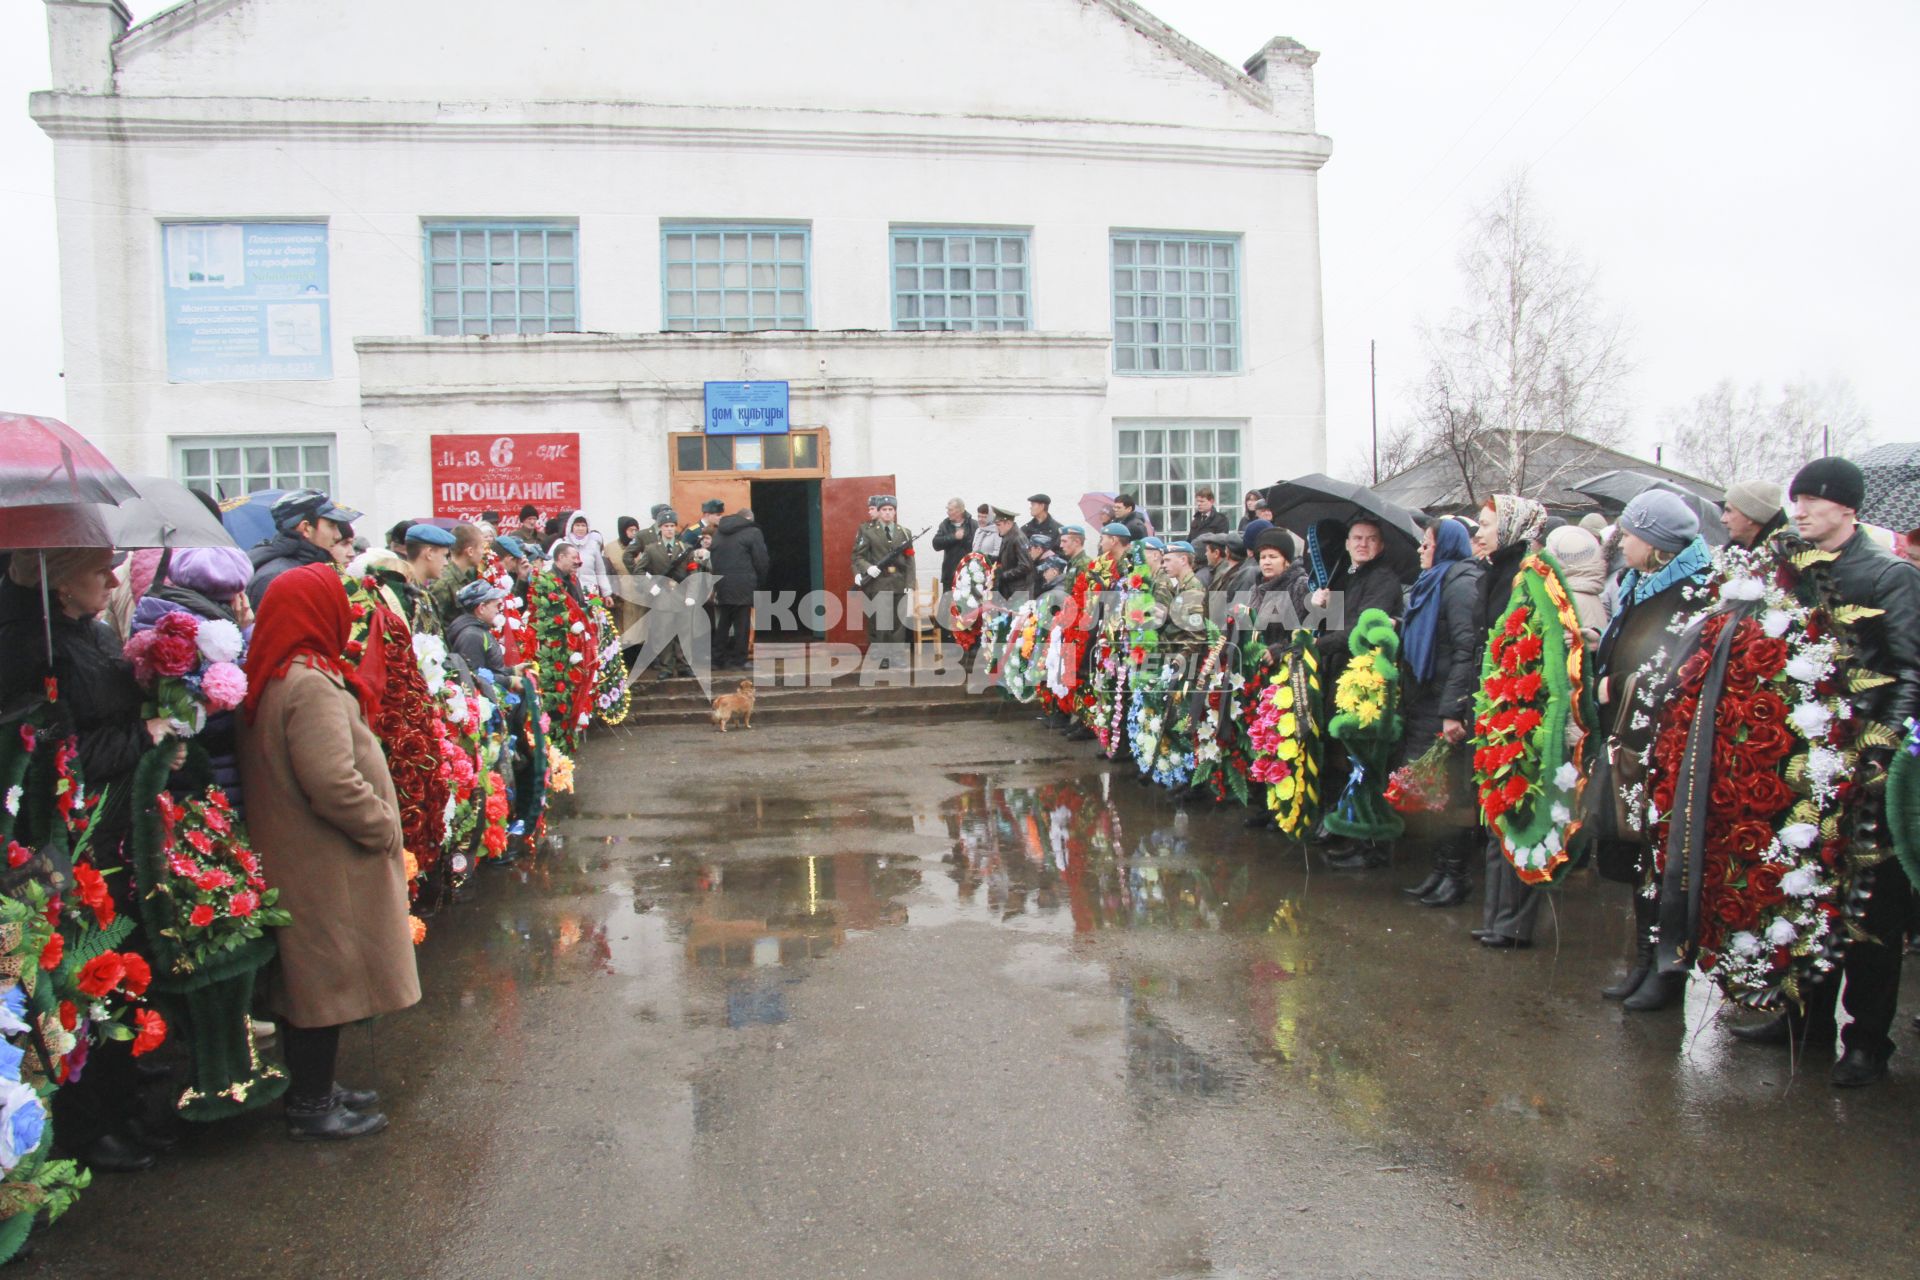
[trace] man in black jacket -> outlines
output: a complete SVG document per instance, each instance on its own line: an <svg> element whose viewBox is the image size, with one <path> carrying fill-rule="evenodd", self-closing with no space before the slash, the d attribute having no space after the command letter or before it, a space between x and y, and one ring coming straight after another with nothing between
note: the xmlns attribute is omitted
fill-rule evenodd
<svg viewBox="0 0 1920 1280"><path fill-rule="evenodd" d="M1030 518L1022 527L1022 532L1030 539L1037 535L1042 535L1049 539L1049 545L1057 545L1061 526L1050 514L1050 496L1044 493L1037 493L1029 497Z"/></svg>
<svg viewBox="0 0 1920 1280"><path fill-rule="evenodd" d="M352 522L361 518L361 513L336 504L324 492L300 488L284 495L270 508L277 533L248 552L255 570L247 592L251 604L257 609L267 587L280 573L303 564L331 562L333 545L352 538Z"/></svg>
<svg viewBox="0 0 1920 1280"><path fill-rule="evenodd" d="M954 497L947 505L946 517L938 526L933 536L931 545L934 549L943 553L939 590L944 593L952 589L954 575L961 560L972 551L975 533L978 526L960 499Z"/></svg>
<svg viewBox="0 0 1920 1280"><path fill-rule="evenodd" d="M755 526L750 508L720 518L710 548L709 568L718 580L713 597L713 654L716 671L747 666L753 594L765 585L769 569L769 556L762 532Z"/></svg>
<svg viewBox="0 0 1920 1280"><path fill-rule="evenodd" d="M1807 464L1795 477L1789 490L1796 532L1820 549L1838 553L1829 573L1840 603L1880 610L1877 615L1852 625L1857 668L1892 677L1891 683L1854 695L1856 712L1903 735L1908 718L1920 713L1920 570L1882 549L1857 525L1857 509L1865 499L1865 478L1859 468L1844 458L1826 457ZM1915 923L1912 889L1900 866L1890 858L1861 872L1856 891L1870 894L1861 924L1867 936L1851 941L1843 960L1844 1002L1851 1020L1840 1037L1846 1050L1831 1071L1835 1087L1858 1087L1884 1079L1894 1044L1889 1035L1896 1009L1904 935ZM1754 1043L1828 1046L1835 1041L1840 975L1831 975L1807 993L1804 1018L1786 1013L1766 1023L1732 1028L1734 1037ZM1856 843L1891 854L1882 793L1853 818ZM1866 753L1859 768L1862 778L1883 777L1891 753L1885 749Z"/></svg>
<svg viewBox="0 0 1920 1280"><path fill-rule="evenodd" d="M1198 547L1203 536L1227 533L1229 528L1227 516L1216 508L1214 491L1209 487L1200 487L1195 496L1195 509L1186 540Z"/></svg>
<svg viewBox="0 0 1920 1280"><path fill-rule="evenodd" d="M1116 496L1113 502L1113 520L1127 526L1136 544L1148 537L1151 533L1144 515L1138 511L1136 498L1131 494L1123 493Z"/></svg>
<svg viewBox="0 0 1920 1280"><path fill-rule="evenodd" d="M1402 616L1404 593L1398 577L1382 555L1385 549L1383 530L1376 521L1363 516L1349 524L1345 546L1349 563L1336 574L1330 587L1319 588L1309 599L1313 607L1331 610L1327 625L1317 640L1321 685L1330 706L1339 678L1350 662L1349 636L1362 613L1376 607L1397 621ZM1342 841L1327 853L1328 863L1341 870L1383 867L1388 859L1386 851L1374 843L1346 846ZM1323 765L1323 795L1337 796L1346 784L1347 758L1337 743L1329 742Z"/></svg>
<svg viewBox="0 0 1920 1280"><path fill-rule="evenodd" d="M1031 593L1033 586L1033 565L1030 549L1025 536L1015 527L1016 517L1012 511L996 507L993 511L996 529L1001 539L996 565L994 591L1011 601L1018 595Z"/></svg>

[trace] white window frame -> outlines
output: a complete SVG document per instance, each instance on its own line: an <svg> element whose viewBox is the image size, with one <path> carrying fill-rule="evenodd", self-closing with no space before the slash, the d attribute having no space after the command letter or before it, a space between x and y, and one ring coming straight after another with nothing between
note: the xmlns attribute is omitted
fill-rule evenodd
<svg viewBox="0 0 1920 1280"><path fill-rule="evenodd" d="M249 493L273 489L317 488L333 494L337 478L338 452L336 436L330 434L310 433L306 434L220 435L176 437L170 441L173 477L185 486L203 488L219 501L244 497ZM238 466L232 474L236 486L229 490L219 486L219 481L228 477L219 466L218 450L239 449ZM320 446L327 451L324 471L310 468L307 449ZM268 449L265 468L256 471L245 451L262 448ZM189 467L190 453L208 451L208 467L203 473ZM283 470L280 464L282 460L274 451L290 448L298 450L292 470ZM208 484L196 486L195 481L204 478Z"/></svg>

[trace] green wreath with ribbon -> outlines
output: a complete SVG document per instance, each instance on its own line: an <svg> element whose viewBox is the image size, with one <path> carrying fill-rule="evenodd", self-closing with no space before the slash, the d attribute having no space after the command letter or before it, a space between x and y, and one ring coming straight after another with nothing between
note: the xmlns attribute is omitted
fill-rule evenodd
<svg viewBox="0 0 1920 1280"><path fill-rule="evenodd" d="M1327 732L1346 746L1352 768L1341 796L1323 822L1331 834L1366 841L1387 841L1403 833L1403 821L1384 796L1402 733L1398 662L1400 647L1396 624L1384 611L1370 608L1362 613L1348 636L1350 659L1335 687L1335 711Z"/></svg>

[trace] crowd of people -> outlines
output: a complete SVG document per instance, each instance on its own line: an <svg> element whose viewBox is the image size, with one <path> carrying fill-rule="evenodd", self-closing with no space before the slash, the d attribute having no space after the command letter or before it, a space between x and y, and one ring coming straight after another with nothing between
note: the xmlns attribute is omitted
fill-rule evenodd
<svg viewBox="0 0 1920 1280"><path fill-rule="evenodd" d="M1202 488L1184 536L1158 535L1130 494L1117 495L1091 528L1057 520L1040 492L1026 512L953 500L933 533L941 592L935 620L973 671L1156 786L1248 810L1247 823L1309 845L1337 869L1381 869L1396 845L1431 868L1407 893L1440 910L1483 896L1482 947L1513 952L1531 946L1543 892L1584 864L1632 898L1635 937L1623 976L1602 993L1638 1013L1673 1008L1693 970L1768 1018L1733 1029L1745 1041L1844 1045L1832 1083L1865 1086L1887 1074L1920 811L1920 574L1858 525L1865 481L1853 463L1827 457L1779 485L1736 484L1721 511L1732 542L1711 550L1681 495L1650 488L1609 523L1593 513L1570 525L1527 497L1496 493L1470 514L1422 520L1417 550L1388 506L1306 526L1251 492L1237 526ZM252 547L0 553L1 790L0 965L14 984L0 996L0 1047L0 1182L37 1188L0 1227L0 1257L73 1199L82 1174L147 1169L173 1144L179 1120L214 1121L282 1100L287 1131L298 1140L350 1139L385 1127L378 1097L335 1078L341 1027L415 1004L428 918L460 901L480 867L509 864L537 842L586 732L628 714L631 662L643 656L658 678L748 665L754 593L767 583L769 549L751 514L708 501L693 524L661 504L648 525L623 517L610 544L582 512L400 521L370 546L358 510L301 489L273 502L271 535ZM917 569L894 495L875 494L850 553L877 661L909 636Z"/></svg>
<svg viewBox="0 0 1920 1280"><path fill-rule="evenodd" d="M95 548L0 552L0 785L7 864L0 872L0 964L12 985L0 998L0 1054L0 1193L31 1185L0 1217L0 1261L20 1247L35 1216L58 1216L90 1174L142 1171L164 1156L188 1121L214 1121L281 1101L288 1135L299 1140L348 1140L386 1127L378 1096L335 1079L340 1029L420 1000L415 954L432 916L464 898L479 867L511 865L543 836L549 796L571 789L572 758L591 724L619 724L631 702L602 539L578 511L547 521L529 507L516 523L403 520L375 547L355 531L363 514L315 490L295 490L271 504L272 534L257 544L156 551ZM650 531L637 531L628 553L670 577L729 553L729 530L682 541L668 511Z"/></svg>
<svg viewBox="0 0 1920 1280"><path fill-rule="evenodd" d="M1205 494L1186 538L1152 536L1127 494L1115 501L1090 551L1082 529L1052 524L1041 494L1025 526L1000 507L971 520L958 500L941 526L944 619L972 665L1067 736L1136 766L1141 783L1249 809L1248 824L1303 843L1339 870L1386 868L1396 847L1429 871L1405 891L1430 908L1460 907L1481 887L1480 947L1511 952L1532 946L1543 892L1585 864L1632 899L1635 936L1624 974L1600 994L1639 1014L1678 1007L1690 972L1706 972L1737 1005L1770 1015L1731 1029L1744 1042L1842 1047L1831 1083L1852 1088L1885 1078L1905 936L1914 929L1910 876L1920 876L1920 728L1920 572L1858 523L1866 482L1852 462L1823 457L1782 486L1756 481L1732 486L1720 511L1731 541L1711 549L1686 498L1657 486L1635 497L1612 523L1592 511L1570 524L1530 498L1497 493L1470 513L1420 520L1417 569L1395 527L1416 527L1386 502L1342 522L1283 528L1257 492L1233 534ZM1836 995L1852 1019L1836 1032Z"/></svg>

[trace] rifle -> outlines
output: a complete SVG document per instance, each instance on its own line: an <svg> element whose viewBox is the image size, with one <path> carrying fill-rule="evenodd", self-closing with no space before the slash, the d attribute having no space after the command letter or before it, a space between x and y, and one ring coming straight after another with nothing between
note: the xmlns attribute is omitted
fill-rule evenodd
<svg viewBox="0 0 1920 1280"><path fill-rule="evenodd" d="M927 534L934 527L930 525L911 535L908 541L871 566L871 570L883 572L901 557L912 553L913 547L918 538ZM859 580L863 583L869 583L878 581L879 573L870 572Z"/></svg>

